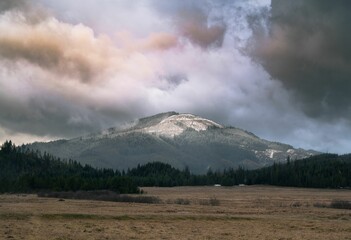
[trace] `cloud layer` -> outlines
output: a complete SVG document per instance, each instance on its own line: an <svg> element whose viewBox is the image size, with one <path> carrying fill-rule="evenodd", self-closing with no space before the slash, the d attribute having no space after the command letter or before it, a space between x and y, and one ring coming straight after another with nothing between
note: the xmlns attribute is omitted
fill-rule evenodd
<svg viewBox="0 0 351 240"><path fill-rule="evenodd" d="M217 121L223 124L232 125L252 131L262 137L290 143L297 146L327 151L346 152L350 139L341 136L351 130L346 118L348 113L341 112L350 105L340 100L346 97L348 69L342 65L348 63L343 55L332 49L325 50L325 55L338 61L323 60L317 50L312 50L309 56L306 49L300 56L306 64L315 59L315 66L330 72L337 66L340 71L335 75L336 83L331 83L326 79L320 82L320 87L313 90L312 85L317 87L315 68L307 65L306 74L295 73L294 53L298 46L290 37L299 38L301 32L303 43L306 34L303 23L306 19L296 25L289 22L293 16L281 12L289 7L273 2L271 10L270 1L152 1L134 1L128 4L124 1L65 0L15 1L5 0L0 5L0 141L11 137L20 143L36 140L44 140L79 136L141 117L165 111L191 112ZM275 17L267 21L269 14L285 16L278 21ZM293 82L295 75L305 79ZM325 129L316 136L316 129ZM328 113L333 113L333 118L327 118ZM325 96L324 88L331 91ZM323 107L320 101L323 94L324 100ZM321 30L316 36L327 33ZM305 76L315 76L311 80ZM290 63L293 69L286 68ZM336 20L335 24L340 24L340 20ZM313 111L315 105L317 114Z"/></svg>

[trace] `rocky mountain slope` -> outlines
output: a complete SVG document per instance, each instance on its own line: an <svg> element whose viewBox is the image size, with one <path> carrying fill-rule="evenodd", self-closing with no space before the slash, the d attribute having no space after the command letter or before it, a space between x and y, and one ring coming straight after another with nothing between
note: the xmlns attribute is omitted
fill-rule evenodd
<svg viewBox="0 0 351 240"><path fill-rule="evenodd" d="M258 168L286 160L289 155L291 159L303 158L318 153L311 150L296 149L289 145L265 140L258 137L251 133L241 129L223 126L213 121L190 114L181 114L174 112L168 112L149 117L143 118L119 128L112 128L98 133L69 140L61 140L44 143L33 143L27 147L47 152L62 158L69 158L98 167L104 167L124 170L147 162L158 161L168 163L175 167L182 169L187 166L193 173L204 173L210 168L214 170L218 169L243 167L251 169Z"/></svg>

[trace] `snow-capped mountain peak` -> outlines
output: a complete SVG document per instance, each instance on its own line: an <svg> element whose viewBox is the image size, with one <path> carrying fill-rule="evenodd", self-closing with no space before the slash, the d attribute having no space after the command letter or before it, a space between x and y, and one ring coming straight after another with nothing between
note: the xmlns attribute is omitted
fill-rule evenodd
<svg viewBox="0 0 351 240"><path fill-rule="evenodd" d="M174 112L166 112L140 119L116 128L111 128L101 132L68 140L62 140L45 143L35 143L29 146L33 150L37 149L43 152L47 152L62 158L73 159L99 167L125 169L152 161L162 161L180 169L186 166L194 172L205 173L209 167L215 169L236 168L240 166L247 168L257 168L273 164L275 162L284 162L289 157L293 159L299 159L319 153L314 151L300 149L296 149L289 145L262 139L251 133L235 127L225 127L213 121L191 114L181 114Z"/></svg>
<svg viewBox="0 0 351 240"><path fill-rule="evenodd" d="M141 129L142 133L143 132L159 135L162 135L172 137L180 134L187 129L192 129L196 131L203 131L209 128L223 128L223 126L213 121L191 114L176 114L168 117L162 120L157 124L152 126Z"/></svg>
<svg viewBox="0 0 351 240"><path fill-rule="evenodd" d="M204 131L210 128L223 128L225 127L211 120L200 117L192 114L186 113L167 112L144 118L139 119L130 123L124 125L117 128L111 128L103 131L97 134L93 134L83 137L87 139L92 138L96 139L103 138L114 138L114 137L134 132L151 134L153 135L169 137L171 138L178 135L182 134L186 130L191 129L197 131Z"/></svg>

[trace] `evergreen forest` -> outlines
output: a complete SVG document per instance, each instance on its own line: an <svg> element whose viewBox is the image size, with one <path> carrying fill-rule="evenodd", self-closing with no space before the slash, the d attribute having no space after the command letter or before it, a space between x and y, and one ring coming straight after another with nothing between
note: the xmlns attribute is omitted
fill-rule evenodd
<svg viewBox="0 0 351 240"><path fill-rule="evenodd" d="M7 141L1 146L0 155L0 192L6 192L10 193L50 191L109 190L119 193L140 193L139 187L150 186L168 187L179 186L201 186L219 184L223 186L231 186L241 184L251 185L256 184L261 184L281 186L323 188L351 188L351 155L323 154L293 161L288 158L286 163L275 163L271 166L254 170L247 170L243 168L215 171L210 168L206 174L195 175L186 167L182 170L177 169L168 164L157 162L149 163L124 171L109 169L99 169L70 160L63 160L46 153L42 153L21 147L16 147L11 141Z"/></svg>

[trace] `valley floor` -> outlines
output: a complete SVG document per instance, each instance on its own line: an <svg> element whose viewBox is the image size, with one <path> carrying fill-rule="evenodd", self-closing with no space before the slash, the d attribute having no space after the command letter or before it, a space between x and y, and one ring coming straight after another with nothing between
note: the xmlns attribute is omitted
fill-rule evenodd
<svg viewBox="0 0 351 240"><path fill-rule="evenodd" d="M143 188L147 196L158 196L164 203L158 204L123 203L81 200L62 200L51 198L40 198L35 195L0 195L0 239L54 239L58 240L69 239L281 239L351 239L351 210L316 207L316 205L328 204L333 200L351 200L351 190L309 189L287 188L264 186L246 186L244 187L186 187L164 188Z"/></svg>

